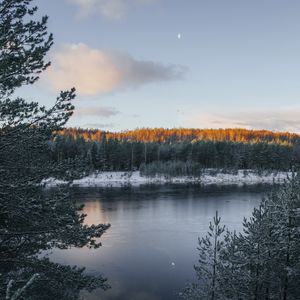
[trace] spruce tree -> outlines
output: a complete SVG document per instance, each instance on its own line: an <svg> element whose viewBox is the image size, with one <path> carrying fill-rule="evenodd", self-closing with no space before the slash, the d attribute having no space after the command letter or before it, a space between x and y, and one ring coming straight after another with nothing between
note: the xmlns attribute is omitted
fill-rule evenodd
<svg viewBox="0 0 300 300"><path fill-rule="evenodd" d="M216 230L213 236L212 224L210 226L210 234L200 240L200 256L199 263L196 269L198 277L198 283L192 285L184 291L183 296L187 299L212 299L213 295L215 299L232 300L295 300L300 298L299 286L300 282L300 212L300 175L288 179L284 185L266 196L258 207L254 209L251 218L243 220L243 231L238 234L227 232L221 242L217 257L217 265L211 258L215 253L211 239L216 241ZM212 284L215 273L217 285ZM216 264L216 273L212 272ZM217 293L212 293L213 289Z"/></svg>
<svg viewBox="0 0 300 300"><path fill-rule="evenodd" d="M84 225L84 215L69 195L67 186L48 193L43 190L41 183L44 178L62 176L68 178L70 174L66 164L61 156L58 162L53 161L51 152L52 146L50 141L54 138L55 133L63 128L73 111L72 101L75 96L75 90L61 92L51 108L42 107L36 102L28 102L21 98L14 98L14 91L23 85L35 83L40 73L51 64L44 59L53 42L52 35L47 33L47 16L37 21L35 15L38 8L31 6L31 0L1 0L0 5L0 294L0 298L11 299L79 299L79 291L85 288L89 290L98 287L107 287L103 278L86 276L82 269L61 266L53 263L39 255L43 251L56 247L63 249L73 246L78 247L86 246L96 248L100 246L99 238L110 225Z"/></svg>
<svg viewBox="0 0 300 300"><path fill-rule="evenodd" d="M212 300L223 299L222 297L221 284L220 286L221 279L220 266L221 262L220 258L220 254L224 246L224 241L223 237L225 230L225 226L220 226L221 219L218 214L217 212L213 219L213 222L210 222L208 231L206 237L199 238L198 243L198 247L199 255L198 264L194 266L198 280L198 284L193 284L186 288L182 295L183 299L203 299Z"/></svg>

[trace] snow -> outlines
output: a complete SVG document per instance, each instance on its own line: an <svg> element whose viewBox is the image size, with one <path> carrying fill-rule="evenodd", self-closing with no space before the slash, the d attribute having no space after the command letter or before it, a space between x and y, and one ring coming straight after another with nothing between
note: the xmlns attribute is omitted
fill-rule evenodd
<svg viewBox="0 0 300 300"><path fill-rule="evenodd" d="M283 183L287 176L292 176L292 172L287 172L265 173L261 175L251 170L239 170L235 173L221 173L212 169L208 169L203 171L202 175L199 177L170 177L166 176L146 177L141 175L139 171L131 172L97 172L83 178L74 180L70 185L82 187L117 187L127 185L156 184L173 183L195 183L205 185L249 185L262 184ZM43 180L42 184L48 187L51 187L68 183L63 181L52 178Z"/></svg>
<svg viewBox="0 0 300 300"><path fill-rule="evenodd" d="M67 184L67 182L62 180L56 179L52 177L45 179L42 180L41 185L43 186L50 187L57 186L65 184Z"/></svg>

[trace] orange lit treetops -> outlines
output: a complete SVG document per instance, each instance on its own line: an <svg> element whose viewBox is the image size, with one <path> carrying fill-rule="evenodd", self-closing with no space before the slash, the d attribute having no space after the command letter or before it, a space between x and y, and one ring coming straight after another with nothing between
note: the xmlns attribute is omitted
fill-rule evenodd
<svg viewBox="0 0 300 300"><path fill-rule="evenodd" d="M251 130L235 128L235 129L227 128L229 129L203 129L181 128L168 129L162 128L144 128L118 132L110 132L93 129L70 128L66 128L58 134L63 135L67 135L73 137L74 139L81 138L91 141L100 141L105 138L108 139L113 139L121 141L152 142L168 143L181 142L210 141L228 141L244 143L257 143L262 142L280 144L285 145L298 143L300 140L300 135L287 132L275 132L264 130Z"/></svg>

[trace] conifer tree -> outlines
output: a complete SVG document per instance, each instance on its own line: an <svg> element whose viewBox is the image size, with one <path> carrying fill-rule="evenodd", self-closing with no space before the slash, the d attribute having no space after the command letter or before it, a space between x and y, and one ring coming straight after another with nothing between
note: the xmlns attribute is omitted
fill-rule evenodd
<svg viewBox="0 0 300 300"><path fill-rule="evenodd" d="M238 234L227 232L220 245L220 250L218 254L216 289L215 299L232 300L295 300L300 298L299 286L300 282L300 189L300 175L289 178L283 186L263 198L261 204L254 210L250 219L245 219L243 225L243 232ZM213 237L212 234L201 239L200 256L198 268L196 268L199 282L190 286L182 295L187 299L211 299L213 289L211 288L213 264L209 264L210 258L214 252L209 237Z"/></svg>
<svg viewBox="0 0 300 300"><path fill-rule="evenodd" d="M90 226L84 225L84 215L76 204L69 196L67 187L46 193L41 186L41 182L44 178L70 175L61 156L58 163L53 161L51 152L54 133L63 128L73 111L72 101L75 96L75 90L61 92L57 98L53 107L47 109L36 102L28 102L20 98L13 98L15 90L23 85L35 83L40 73L51 64L44 59L53 42L52 35L47 33L47 16L36 21L35 14L38 8L31 6L31 0L0 0L0 7L0 294L0 298L13 299L78 299L80 290L84 288L90 290L97 287L107 287L103 278L86 276L81 269L61 266L39 256L40 252L55 247L64 249L71 246L80 247L86 246L96 248L100 246L99 238L109 226L100 224ZM62 291L69 291L66 295Z"/></svg>
<svg viewBox="0 0 300 300"><path fill-rule="evenodd" d="M198 247L199 255L198 264L194 266L198 280L199 284L193 284L185 289L182 296L186 299L202 299L213 300L222 299L221 285L220 284L221 279L220 266L221 262L220 258L220 254L224 246L223 235L225 231L225 226L220 226L221 219L218 215L217 211L212 223L211 221L209 225L209 230L205 237L199 238L198 243Z"/></svg>

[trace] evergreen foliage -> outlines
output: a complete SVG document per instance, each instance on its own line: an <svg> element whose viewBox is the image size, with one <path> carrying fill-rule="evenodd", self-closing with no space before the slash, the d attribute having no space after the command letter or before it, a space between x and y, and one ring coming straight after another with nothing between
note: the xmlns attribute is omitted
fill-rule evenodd
<svg viewBox="0 0 300 300"><path fill-rule="evenodd" d="M220 268L220 253L224 246L223 236L225 232L225 226L220 225L221 218L218 215L217 211L212 223L211 221L209 225L209 230L206 236L198 239L198 246L199 256L198 265L194 266L199 283L188 286L182 294L182 298L187 299L212 299L210 300L220 299L222 291L220 290L221 278L220 279L221 273L219 272Z"/></svg>
<svg viewBox="0 0 300 300"><path fill-rule="evenodd" d="M163 175L171 177L182 176L187 176L200 177L202 169L200 165L191 161L184 162L180 161L168 161L164 162L158 161L154 161L154 162L147 164L141 164L140 169L142 175L147 176L154 177L157 175Z"/></svg>
<svg viewBox="0 0 300 300"><path fill-rule="evenodd" d="M194 175L199 176L201 169L206 168L210 168L223 169L232 171L240 169L253 169L259 172L264 170L287 171L300 166L300 157L297 145L260 142L254 143L247 143L230 141L177 141L172 143L166 142L148 142L129 140L120 140L116 138L108 137L104 134L97 136L99 140L91 140L79 132L77 136L72 130L73 135L65 134L59 135L52 141L53 152L52 159L55 161L71 158L71 159L88 160L88 170L115 171L129 171L140 170L146 174L161 174L170 175L170 173L178 175Z"/></svg>
<svg viewBox="0 0 300 300"><path fill-rule="evenodd" d="M231 299L242 300L250 299L261 300L265 299L288 300L295 300L300 298L299 286L300 282L300 213L300 176L288 180L279 190L271 193L263 199L259 207L254 209L252 216L249 220L244 219L243 232L238 235L234 232L228 232L222 237L224 227L220 227L218 232L216 226L220 226L216 215L213 225L210 224L208 235L200 240L199 255L200 255L199 264L196 269L199 282L188 286L181 295L185 299L222 299L227 300ZM219 247L211 241L216 241L216 237L220 238ZM213 285L213 277L217 284Z"/></svg>
<svg viewBox="0 0 300 300"><path fill-rule="evenodd" d="M55 247L63 249L73 246L78 247L88 246L95 249L100 246L99 238L109 226L103 224L88 226L84 224L84 215L74 201L70 199L67 187L46 193L40 185L42 179L50 177L63 177L67 179L74 176L72 168L74 161L61 159L57 162L52 159L52 147L51 140L55 139L52 133L61 130L71 115L74 108L71 103L75 96L74 89L60 93L53 107L49 108L42 107L36 102L28 102L20 98L13 99L15 89L25 84L32 84L38 79L38 75L50 64L43 60L52 43L52 36L47 33L47 16L35 21L36 7L31 6L31 0L1 0L0 5L0 299L79 299L79 293L81 289L108 288L103 277L93 277L85 275L83 269L61 266L41 257L41 252Z"/></svg>
<svg viewBox="0 0 300 300"><path fill-rule="evenodd" d="M274 132L266 130L249 130L241 128L213 129L174 128L170 129L162 128L144 128L119 132L108 132L95 129L67 128L60 132L60 134L72 136L74 138L82 137L86 140L93 141L98 141L105 137L108 139L115 139L119 141L124 141L131 142L133 141L147 143L155 142L162 143L192 142L203 141L228 141L240 143L249 143L253 144L262 142L263 143L279 144L283 145L292 144L299 144L300 139L300 135L287 132Z"/></svg>

